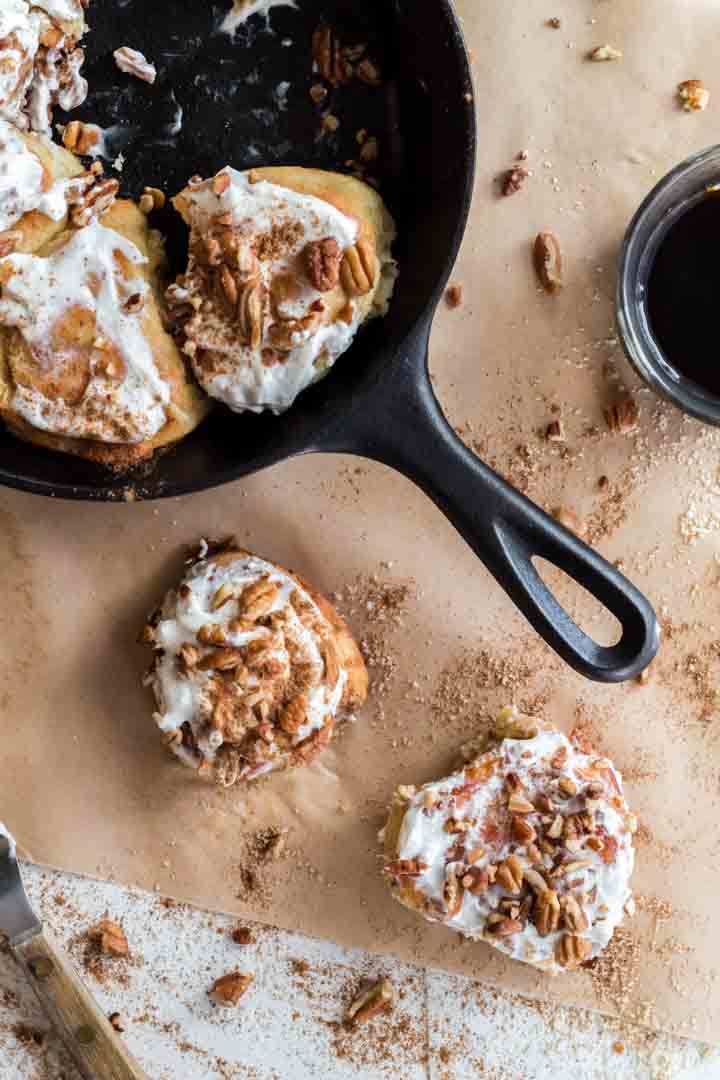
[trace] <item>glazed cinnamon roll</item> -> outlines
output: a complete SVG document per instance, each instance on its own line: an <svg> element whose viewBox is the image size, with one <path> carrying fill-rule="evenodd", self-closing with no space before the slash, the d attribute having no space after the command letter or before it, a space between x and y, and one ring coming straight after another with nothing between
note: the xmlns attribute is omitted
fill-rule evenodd
<svg viewBox="0 0 720 1080"><path fill-rule="evenodd" d="M180 585L170 592L145 628L142 639L156 650L146 681L154 692L157 708L154 718L169 746L182 762L223 786L231 786L289 766L306 764L330 742L340 722L363 703L367 694L367 672L351 633L330 603L295 575L271 562L231 546L209 546L203 542Z"/></svg>
<svg viewBox="0 0 720 1080"><path fill-rule="evenodd" d="M204 390L236 411L283 413L303 389L320 379L350 345L360 325L372 317L386 313L397 271L390 251L396 227L376 191L352 177L310 169L279 167L254 169L243 174L227 167L210 180L194 180L173 202L190 227L190 253L187 271L167 293L182 345Z"/></svg>
<svg viewBox="0 0 720 1080"><path fill-rule="evenodd" d="M66 110L78 107L87 97L87 83L80 73L85 53L76 45L87 29L84 16L85 4L80 0L2 0L0 7L0 115L21 128L50 134L53 108L57 105Z"/></svg>
<svg viewBox="0 0 720 1080"><path fill-rule="evenodd" d="M508 708L501 713L485 751L451 777L419 787L398 787L384 832L385 876L396 899L431 922L440 922L467 937L487 942L507 954L553 975L575 967L597 956L608 944L617 925L633 907L629 884L634 862L632 835L637 826L623 795L621 776L608 759L580 752L558 729Z"/></svg>
<svg viewBox="0 0 720 1080"><path fill-rule="evenodd" d="M15 233L14 252L0 259L0 414L13 434L41 446L74 454L114 467L125 468L151 457L157 448L179 439L198 424L207 411L206 400L188 376L183 358L163 325L161 315L162 293L158 278L165 259L161 238L149 229L145 216L129 201L114 201L117 184L89 173L71 181L69 219L57 224L36 209L23 216L3 237ZM25 193L13 212L36 200Z"/></svg>

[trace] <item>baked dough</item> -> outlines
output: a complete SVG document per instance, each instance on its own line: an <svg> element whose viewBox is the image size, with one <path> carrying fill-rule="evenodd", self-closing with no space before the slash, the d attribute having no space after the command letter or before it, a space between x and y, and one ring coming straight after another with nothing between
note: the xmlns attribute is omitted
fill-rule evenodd
<svg viewBox="0 0 720 1080"><path fill-rule="evenodd" d="M396 899L431 922L440 922L469 938L485 941L512 957L554 975L596 957L607 946L617 925L633 906L629 884L634 862L632 835L638 824L625 803L620 775L608 759L581 752L555 727L507 709L501 713L484 752L451 777L421 787L398 787L384 832L385 876Z"/></svg>
<svg viewBox="0 0 720 1080"><path fill-rule="evenodd" d="M149 458L157 448L178 440L194 428L208 411L208 403L189 376L182 356L163 326L160 275L165 260L161 237L149 229L146 218L133 203L119 199L99 220L92 215L113 199L117 184L79 171L74 157L61 149L24 135L24 140L45 163L45 183L81 172L81 176L68 182L73 217L81 222L89 212L91 224L79 229L68 228L67 213L57 222L35 209L23 215L10 231L18 238L13 253L0 260L0 414L13 434L38 445L73 454L117 468L125 468Z"/></svg>
<svg viewBox="0 0 720 1080"><path fill-rule="evenodd" d="M191 229L188 270L167 293L182 345L204 390L236 411L283 413L302 390L322 377L350 345L359 327L369 318L386 313L397 272L391 253L396 227L376 190L350 176L299 167L268 167L241 173L227 167L210 180L194 180L173 202Z"/></svg>
<svg viewBox="0 0 720 1080"><path fill-rule="evenodd" d="M182 762L223 786L230 786L290 766L306 764L329 743L340 721L364 702L367 695L367 671L349 629L329 602L293 573L230 544L208 546L204 541L178 588L171 590L144 630L143 640L155 648L155 657L146 681L154 693L158 709L154 717L168 744Z"/></svg>
<svg viewBox="0 0 720 1080"><path fill-rule="evenodd" d="M0 115L21 128L51 134L52 114L55 104L68 111L79 106L87 97L87 82L79 73L85 57L77 43L87 30L82 0L3 0L0 4Z"/></svg>

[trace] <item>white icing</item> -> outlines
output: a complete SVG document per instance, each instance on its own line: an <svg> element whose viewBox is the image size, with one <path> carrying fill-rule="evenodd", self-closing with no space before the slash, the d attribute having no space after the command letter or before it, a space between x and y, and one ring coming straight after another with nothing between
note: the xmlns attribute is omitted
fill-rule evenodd
<svg viewBox="0 0 720 1080"><path fill-rule="evenodd" d="M0 300L0 322L18 330L37 364L48 371L68 357L71 350L64 352L52 338L58 324L71 307L92 313L97 336L91 352L89 382L80 402L71 404L61 398L49 399L32 386L15 385L12 408L36 428L73 437L91 438L106 442L136 443L153 436L165 425L169 389L157 371L152 350L143 331L143 312L129 313L124 307L131 296L148 296L148 286L141 273L124 278L117 260L118 253L136 268L148 261L133 243L97 222L73 233L64 245L47 257L16 253L1 262L4 278ZM110 347L121 360L120 369L112 379L102 371Z"/></svg>
<svg viewBox="0 0 720 1080"><path fill-rule="evenodd" d="M17 858L16 847L16 842L4 824L0 821L0 836L4 837L8 840L9 846L9 857L13 860Z"/></svg>
<svg viewBox="0 0 720 1080"><path fill-rule="evenodd" d="M539 794L551 794L557 789L549 759L564 747L568 758L562 766L562 776L574 780L580 793L590 782L581 772L601 760L579 752L560 731L546 728L531 740L505 739L499 747L480 758L480 763L496 753L501 757L500 767L486 780L475 786L468 801L456 808L452 790L462 787L468 780L465 769L444 780L422 786L412 798L403 820L397 847L398 859L421 859L428 868L412 879L416 888L430 901L438 913L424 912L429 921L440 921L470 938L486 940L515 959L523 960L556 974L564 969L555 961L555 947L564 929L541 937L530 919L522 930L507 938L485 934L486 920L508 892L495 885L479 896L464 890L460 911L453 917L442 914L446 869L463 866L445 859L459 837L445 830L449 817L473 819L473 824L462 836L466 849L485 848L485 854L472 865L478 868L504 860L514 851L522 858L525 849L515 842L489 843L482 834L489 815L497 814L498 803L508 796L505 782L509 772L516 773L530 802ZM622 796L621 776L609 762L604 762L618 789L609 780L602 782L605 792L594 812L596 821L618 845L612 863L603 862L601 854L586 846L571 855L576 860L589 860L591 865L568 876L582 882L571 891L585 893L584 907L590 926L581 934L592 944L591 956L596 956L605 948L622 918L631 895L629 883L635 861L632 840L626 820L627 807ZM585 810L585 802L580 796L557 802L558 811L564 815ZM619 797L621 812L608 799ZM431 795L437 805L427 807ZM539 816L529 815L530 824Z"/></svg>
<svg viewBox="0 0 720 1080"><path fill-rule="evenodd" d="M43 0L31 5L24 0L2 0L0 7L0 40L8 39L8 45L0 50L0 114L22 129L30 129L50 135L51 108L56 104L67 110L77 107L87 97L87 83L78 72L84 58L82 51L74 48L74 40L65 35L84 30L83 10L78 0ZM42 50L40 40L44 32L56 25L64 34L55 47Z"/></svg>
<svg viewBox="0 0 720 1080"><path fill-rule="evenodd" d="M8 229L19 221L24 214L36 210L55 221L62 220L67 212L67 191L72 181L57 181L45 190L46 174L40 161L11 124L0 118L0 231Z"/></svg>
<svg viewBox="0 0 720 1080"><path fill-rule="evenodd" d="M34 60L39 46L39 27L37 18L31 17L28 5L24 0L3 0L0 4L0 40L8 40L7 46L0 48L0 114L22 127L27 127L27 121L23 113L26 95L32 81Z"/></svg>
<svg viewBox="0 0 720 1080"><path fill-rule="evenodd" d="M296 0L234 0L232 10L227 14L220 28L222 32L233 34L238 27L243 24L251 17L257 14L263 15L267 20L270 10L275 7L286 7L297 8Z"/></svg>
<svg viewBox="0 0 720 1080"><path fill-rule="evenodd" d="M195 563L183 583L190 591L183 598L174 590L166 598L153 636L159 652L149 683L153 687L158 705L155 721L162 732L173 732L188 723L203 760L213 761L223 741L217 732L208 732L209 691L213 673L193 669L189 674L181 674L177 655L182 644L190 644L207 653L210 649L198 643L197 633L203 625L221 626L228 645L241 648L256 640L271 637L271 631L260 625L242 632L230 631L230 623L237 614L237 605L230 601L213 612L212 601L219 587L227 586L239 597L245 587L265 577L279 589L270 612L284 611L287 621L272 656L282 664L282 680L288 676L299 657L315 671L318 682L306 691L307 720L292 737L292 745L297 746L337 715L347 681L347 672L341 667L336 684L330 687L322 680L323 662L318 636L305 625L289 601L292 594L297 591L309 607L315 619L324 622L323 616L308 594L283 570L257 557L238 555L229 565L218 565L211 558ZM273 741L270 745L271 759L259 767L248 767L240 774L243 779L249 779L287 764L287 755ZM172 747L185 763L197 768L199 761L186 746L176 744ZM244 691L251 692L262 684L259 677L250 672Z"/></svg>
<svg viewBox="0 0 720 1080"><path fill-rule="evenodd" d="M291 351L283 352L281 361L268 366L263 359L263 350L272 349L271 319L266 318L263 339L258 350L238 341L236 328L229 319L222 328L201 317L195 318L190 336L199 351L193 362L196 376L207 392L237 412L269 410L278 415L290 407L300 392L323 376L352 342L362 319L356 303L351 303L351 320L321 321L320 325L295 334ZM248 239L288 225L301 227L294 241L283 246L282 253L260 263L260 273L266 288L277 274L288 273L297 281L298 296L279 305L279 313L285 318L303 318L315 302L326 303L326 295L315 289L304 275L296 273L298 256L307 243L331 237L342 251L354 244L359 233L356 222L325 201L263 180L251 183L248 175L229 168L221 171L230 176L230 186L218 197L207 184L184 191L192 233L200 237L207 234L218 215L231 214L233 230ZM382 313L386 309L395 274L388 238L388 246L377 253L381 270L381 300L372 313ZM171 299L176 304L190 299L190 294L174 287ZM203 363L202 351L212 354L212 364Z"/></svg>

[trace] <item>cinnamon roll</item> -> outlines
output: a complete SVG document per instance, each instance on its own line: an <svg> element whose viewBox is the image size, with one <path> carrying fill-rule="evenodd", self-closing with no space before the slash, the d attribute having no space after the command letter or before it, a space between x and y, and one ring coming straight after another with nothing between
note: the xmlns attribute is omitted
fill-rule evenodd
<svg viewBox="0 0 720 1080"><path fill-rule="evenodd" d="M397 271L391 253L396 228L379 195L371 187L351 177L317 170L291 167L261 168L242 173L227 167L210 180L194 180L173 202L190 228L190 251L187 271L167 293L183 349L191 359L196 376L208 394L238 412L268 410L278 415L290 407L301 391L322 377L349 347L359 327L371 317L386 314Z"/></svg>
<svg viewBox="0 0 720 1080"><path fill-rule="evenodd" d="M83 0L2 0L0 7L0 115L21 128L51 135L52 113L55 104L68 111L82 104L87 95L87 83L80 73L84 58L83 50L77 47L77 43L86 31Z"/></svg>
<svg viewBox="0 0 720 1080"><path fill-rule="evenodd" d="M273 563L229 545L209 546L203 542L180 585L169 593L146 627L142 639L156 650L146 682L153 690L157 706L154 718L169 746L182 762L224 787L250 780L275 770L308 763L332 738L338 724L363 703L367 694L367 674L362 658L348 628L329 602L295 575Z"/></svg>
<svg viewBox="0 0 720 1080"><path fill-rule="evenodd" d="M440 922L467 937L485 941L506 954L554 975L594 958L607 946L617 925L633 907L629 884L634 862L632 835L638 825L625 802L620 775L608 759L581 752L555 727L508 709L502 711L485 751L449 778L421 786L397 788L384 834L385 876L396 899L431 922Z"/></svg>
<svg viewBox="0 0 720 1080"><path fill-rule="evenodd" d="M150 458L157 448L181 438L198 424L208 410L206 401L188 375L183 359L161 320L162 291L159 281L165 257L161 237L149 229L147 219L132 202L114 200L117 184L88 173L70 182L69 221L56 225L42 214L33 226L37 209L25 215L13 229L21 238L14 253L0 259L0 414L13 434L41 446L78 455L119 469ZM24 194L14 212L35 200Z"/></svg>

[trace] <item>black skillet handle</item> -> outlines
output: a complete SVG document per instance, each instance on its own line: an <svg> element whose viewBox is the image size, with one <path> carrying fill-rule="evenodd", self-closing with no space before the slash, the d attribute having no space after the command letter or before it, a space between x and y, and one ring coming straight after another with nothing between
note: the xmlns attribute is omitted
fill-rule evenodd
<svg viewBox="0 0 720 1080"><path fill-rule="evenodd" d="M650 603L617 569L501 478L470 451L455 434L442 413L427 375L427 329L422 329L404 357L377 386L370 400L354 410L350 431L344 430L343 447L396 468L419 485L445 514L541 636L571 666L585 677L604 682L619 682L636 676L651 662L659 646L659 626ZM537 555L565 571L616 616L622 627L621 640L609 647L599 645L576 624L545 585L531 561Z"/></svg>

